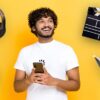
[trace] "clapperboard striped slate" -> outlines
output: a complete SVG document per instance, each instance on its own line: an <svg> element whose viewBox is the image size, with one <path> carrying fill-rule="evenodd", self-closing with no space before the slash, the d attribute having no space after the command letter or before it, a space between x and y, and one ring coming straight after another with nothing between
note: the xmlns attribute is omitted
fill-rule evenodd
<svg viewBox="0 0 100 100"><path fill-rule="evenodd" d="M100 8L90 7L88 8L88 12L85 24L82 36L83 36L95 39L100 40Z"/></svg>

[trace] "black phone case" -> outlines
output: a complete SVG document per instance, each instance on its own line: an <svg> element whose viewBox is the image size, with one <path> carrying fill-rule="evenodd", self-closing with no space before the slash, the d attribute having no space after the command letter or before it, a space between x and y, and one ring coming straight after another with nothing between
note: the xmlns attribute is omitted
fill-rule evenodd
<svg viewBox="0 0 100 100"><path fill-rule="evenodd" d="M43 64L42 63L34 62L33 65L35 69L35 73L44 73L43 66Z"/></svg>

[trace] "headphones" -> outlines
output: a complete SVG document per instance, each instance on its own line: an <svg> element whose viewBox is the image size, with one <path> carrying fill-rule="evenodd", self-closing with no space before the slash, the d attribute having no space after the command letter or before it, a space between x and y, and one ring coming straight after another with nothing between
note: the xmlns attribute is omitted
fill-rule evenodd
<svg viewBox="0 0 100 100"><path fill-rule="evenodd" d="M0 37L1 37L5 34L6 30L6 21L5 16L2 10L0 8L0 20L1 18L0 27Z"/></svg>

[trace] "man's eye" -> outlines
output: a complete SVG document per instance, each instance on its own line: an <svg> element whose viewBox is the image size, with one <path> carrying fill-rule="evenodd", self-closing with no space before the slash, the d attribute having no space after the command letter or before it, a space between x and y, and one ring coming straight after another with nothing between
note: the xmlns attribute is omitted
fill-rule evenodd
<svg viewBox="0 0 100 100"><path fill-rule="evenodd" d="M49 22L53 22L53 20L49 20Z"/></svg>
<svg viewBox="0 0 100 100"><path fill-rule="evenodd" d="M41 20L40 19L39 23L43 23L45 21Z"/></svg>

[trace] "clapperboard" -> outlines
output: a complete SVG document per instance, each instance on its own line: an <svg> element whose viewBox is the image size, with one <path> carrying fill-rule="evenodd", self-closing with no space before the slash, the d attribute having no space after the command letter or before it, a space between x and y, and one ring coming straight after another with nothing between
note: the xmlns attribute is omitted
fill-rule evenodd
<svg viewBox="0 0 100 100"><path fill-rule="evenodd" d="M91 38L98 40L100 40L100 8L93 7L89 7L88 10L88 12L85 24L82 36L88 37Z"/></svg>

